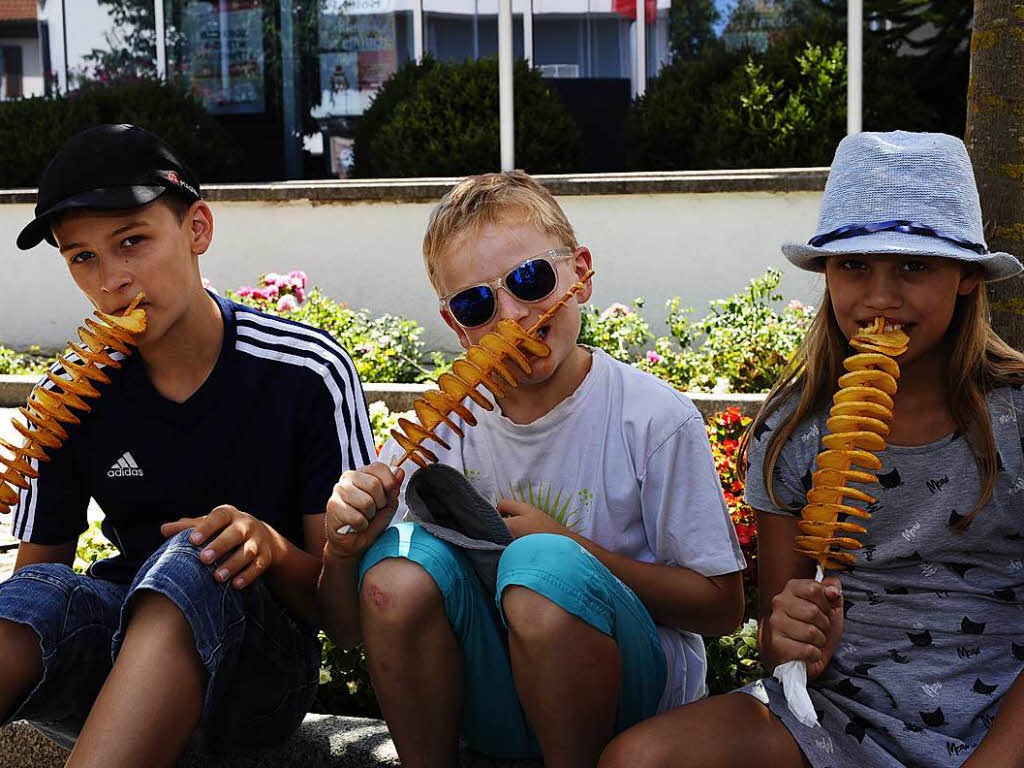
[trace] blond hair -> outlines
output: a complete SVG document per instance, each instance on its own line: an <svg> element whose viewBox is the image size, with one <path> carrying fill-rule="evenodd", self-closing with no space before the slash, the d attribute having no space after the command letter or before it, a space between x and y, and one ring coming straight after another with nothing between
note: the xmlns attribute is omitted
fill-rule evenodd
<svg viewBox="0 0 1024 768"><path fill-rule="evenodd" d="M501 173L491 173L467 177L445 195L431 213L423 241L423 256L429 279L439 295L443 292L439 275L440 259L458 238L488 224L509 223L510 219L535 226L540 231L555 238L563 245L575 249L578 245L572 226L550 192L525 172L517 170Z"/></svg>
<svg viewBox="0 0 1024 768"><path fill-rule="evenodd" d="M984 283L980 283L974 291L958 298L945 341L949 358L945 376L948 408L958 431L964 435L977 462L981 489L979 499L970 513L955 526L964 531L990 499L998 473L998 457L985 399L988 392L1001 386L1024 384L1024 355L1003 341L990 326L987 296ZM801 421L810 413L827 407L838 386L837 380L843 372L842 361L848 353L847 341L837 322L826 282L822 303L804 341L789 362L742 439L737 454L737 471L744 482L750 438L773 413L792 398L798 398L795 410L771 435L764 457L763 474L769 498L776 507L786 508L775 493L775 468L785 444Z"/></svg>

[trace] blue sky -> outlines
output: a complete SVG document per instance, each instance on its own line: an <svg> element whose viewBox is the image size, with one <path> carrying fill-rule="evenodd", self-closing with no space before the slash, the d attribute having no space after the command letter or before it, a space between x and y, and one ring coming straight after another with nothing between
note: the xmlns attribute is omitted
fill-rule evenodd
<svg viewBox="0 0 1024 768"><path fill-rule="evenodd" d="M715 31L719 34L721 33L729 14L729 12L733 4L733 0L715 0L715 5L719 12L721 17L719 22L716 26Z"/></svg>

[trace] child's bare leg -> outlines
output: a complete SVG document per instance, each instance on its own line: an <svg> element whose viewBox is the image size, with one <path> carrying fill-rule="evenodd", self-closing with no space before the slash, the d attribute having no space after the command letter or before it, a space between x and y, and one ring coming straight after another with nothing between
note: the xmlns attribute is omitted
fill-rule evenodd
<svg viewBox="0 0 1024 768"><path fill-rule="evenodd" d="M42 656L39 637L31 627L0 618L0 720L6 719L20 700L25 697L40 679L43 673Z"/></svg>
<svg viewBox="0 0 1024 768"><path fill-rule="evenodd" d="M602 750L613 737L621 675L618 648L614 640L542 596L524 587L511 585L502 592L502 607L509 626L510 655L517 693L537 736L547 768L567 766L594 766Z"/></svg>
<svg viewBox="0 0 1024 768"><path fill-rule="evenodd" d="M753 765L768 765L780 768L809 768L809 764L785 726L762 704L751 696L741 693L716 696L671 710L641 723L618 735L601 756L599 768L717 768L748 768Z"/></svg>
<svg viewBox="0 0 1024 768"><path fill-rule="evenodd" d="M360 597L361 627L374 689L403 765L409 768L440 766L451 768L457 761L459 720L463 697L463 674L461 654L445 612L440 591L434 581L420 565L401 558L388 558L371 567L364 577Z"/></svg>
<svg viewBox="0 0 1024 768"><path fill-rule="evenodd" d="M202 705L206 674L195 648L191 627L177 606L167 598L155 592L143 591L136 594L131 616L118 657L96 700L68 762L68 766L170 766L182 751L189 736L199 723Z"/></svg>

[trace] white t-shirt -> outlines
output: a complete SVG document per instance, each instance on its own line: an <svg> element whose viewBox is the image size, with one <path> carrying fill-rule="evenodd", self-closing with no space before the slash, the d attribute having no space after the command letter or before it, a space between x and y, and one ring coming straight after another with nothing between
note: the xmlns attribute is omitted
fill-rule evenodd
<svg viewBox="0 0 1024 768"><path fill-rule="evenodd" d="M482 495L495 503L504 497L530 502L556 517L568 516L567 527L605 548L639 561L682 566L709 577L741 570L746 565L724 500L701 414L687 397L655 377L616 361L600 350L594 350L591 370L575 392L542 417L527 425L514 424L496 409L488 412L471 402L466 403L480 424L467 428L455 414L450 415L466 433L461 440L443 423L436 430L452 447L450 451L428 444L442 462L462 471ZM691 701L705 694L706 657L701 636L661 626L657 628L666 657L668 674L659 712ZM390 439L383 449L381 459L387 461L402 450ZM404 488L396 520L406 514Z"/></svg>

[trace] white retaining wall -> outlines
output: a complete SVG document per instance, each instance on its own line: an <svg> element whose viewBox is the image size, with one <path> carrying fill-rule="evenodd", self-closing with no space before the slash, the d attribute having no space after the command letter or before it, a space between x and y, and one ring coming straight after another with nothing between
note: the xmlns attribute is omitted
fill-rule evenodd
<svg viewBox="0 0 1024 768"><path fill-rule="evenodd" d="M805 240L813 234L825 173L821 169L797 191L773 191L788 172L777 172L762 192L747 179L747 191L685 191L689 188L706 190L709 184L632 182L610 186L628 193L588 193L578 178L553 187L581 241L591 247L597 272L592 301L601 306L642 296L647 299L645 314L661 332L665 301L676 294L703 315L709 301L741 290L750 278L773 266L785 270L781 290L786 297L813 302L820 290L820 279L790 267L779 252L779 243L788 239ZM401 313L424 324L427 349L455 349L454 338L437 315L437 303L422 267L420 243L429 212L444 184L417 192L400 183L371 199L365 191L353 197L335 184L271 185L264 188L219 187L208 190L215 216L214 246L202 261L203 273L221 290L253 283L262 272L301 269L332 298L379 313ZM32 218L32 196L24 191L0 192L0 342L15 349L37 344L45 348L59 348L90 309L74 287L56 250L45 244L23 253L13 245L20 228Z"/></svg>

